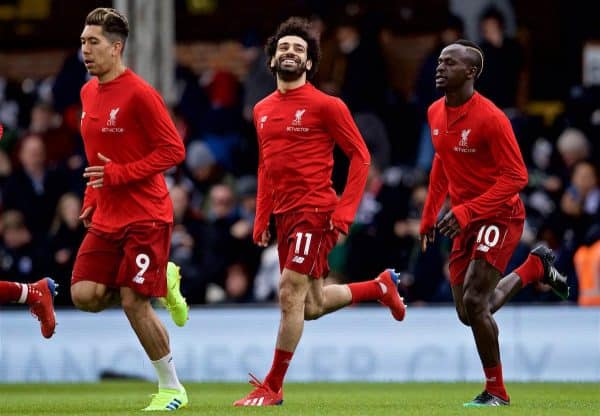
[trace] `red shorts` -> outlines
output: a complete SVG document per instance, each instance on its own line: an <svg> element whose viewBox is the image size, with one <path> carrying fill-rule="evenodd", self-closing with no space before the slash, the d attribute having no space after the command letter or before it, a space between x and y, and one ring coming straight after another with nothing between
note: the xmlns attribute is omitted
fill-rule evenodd
<svg viewBox="0 0 600 416"><path fill-rule="evenodd" d="M150 222L133 224L118 233L108 233L92 229L88 231L80 247L74 264L71 284L81 281L91 281L103 284L111 288L128 287L140 294L150 297L164 297L167 291L166 280L166 271L170 246L172 225L160 222Z"/></svg>
<svg viewBox="0 0 600 416"><path fill-rule="evenodd" d="M285 268L316 278L326 277L330 271L327 259L329 254L337 242L339 231L329 229L331 213L327 212L293 212L291 213L279 214L275 216L278 245L278 252L281 272Z"/></svg>
<svg viewBox="0 0 600 416"><path fill-rule="evenodd" d="M467 226L453 241L452 251L449 260L450 282L452 286L463 284L469 263L475 259L483 259L495 268L501 273L504 272L521 238L524 224L524 219L521 214L513 217L500 217L475 221Z"/></svg>

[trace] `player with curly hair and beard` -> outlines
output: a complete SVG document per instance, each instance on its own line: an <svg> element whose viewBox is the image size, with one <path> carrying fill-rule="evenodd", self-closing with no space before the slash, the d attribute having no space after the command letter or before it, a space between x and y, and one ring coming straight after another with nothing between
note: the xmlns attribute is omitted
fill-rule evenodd
<svg viewBox="0 0 600 416"><path fill-rule="evenodd" d="M347 233L355 215L366 183L370 162L369 153L346 105L338 98L329 96L315 88L308 80L316 72L320 56L318 40L312 35L307 20L294 17L282 23L266 45L267 65L276 78L277 89L254 107L254 122L258 138L259 155L257 211L253 235L254 241L261 246L268 246L270 239L269 223L272 214L276 228L281 277L279 285L280 323L272 366L263 383L255 377L250 382L255 388L245 397L235 402L234 406L263 406L278 405L283 402L283 381L303 331L304 320L313 320L353 303L376 300L388 307L396 320L403 320L405 313L405 306L397 290L397 274L392 270L385 270L377 278L359 283L324 285L323 281L330 271L326 258L338 240L339 233ZM345 188L339 199L332 186L333 150L337 143L351 161Z"/></svg>

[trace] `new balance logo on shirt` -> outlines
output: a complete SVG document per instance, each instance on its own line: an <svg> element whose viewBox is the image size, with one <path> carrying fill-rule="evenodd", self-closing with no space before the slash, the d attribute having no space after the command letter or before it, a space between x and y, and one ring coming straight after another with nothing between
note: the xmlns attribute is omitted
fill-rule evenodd
<svg viewBox="0 0 600 416"><path fill-rule="evenodd" d="M302 264L304 262L305 258L300 256L294 256L292 260L293 264L294 263Z"/></svg>

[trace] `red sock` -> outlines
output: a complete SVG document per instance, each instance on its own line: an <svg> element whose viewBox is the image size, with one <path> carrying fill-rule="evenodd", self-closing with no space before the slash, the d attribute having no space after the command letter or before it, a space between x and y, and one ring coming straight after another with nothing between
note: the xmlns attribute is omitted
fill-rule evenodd
<svg viewBox="0 0 600 416"><path fill-rule="evenodd" d="M274 392L278 392L282 387L284 378L294 353L292 352L276 349L271 369L265 379L264 383L270 387Z"/></svg>
<svg viewBox="0 0 600 416"><path fill-rule="evenodd" d="M541 280L544 274L544 270L543 265L541 260L538 256L530 254L523 264L518 267L514 270L520 277L524 286L530 283Z"/></svg>
<svg viewBox="0 0 600 416"><path fill-rule="evenodd" d="M25 299L22 299L22 303L24 303L28 292L26 284L16 283L17 282L0 281L0 304L3 304L11 302L15 302L19 301L22 295L23 287L24 285L26 289L25 295Z"/></svg>
<svg viewBox="0 0 600 416"><path fill-rule="evenodd" d="M352 295L352 303L358 303L364 301L376 300L380 299L383 295L383 290L380 285L378 281L374 280L369 281L347 284L350 290Z"/></svg>
<svg viewBox="0 0 600 416"><path fill-rule="evenodd" d="M484 372L486 377L486 381L485 390L491 394L495 396L499 397L504 400L509 400L509 397L507 393L503 382L502 369L501 363L496 366L497 367L484 368Z"/></svg>

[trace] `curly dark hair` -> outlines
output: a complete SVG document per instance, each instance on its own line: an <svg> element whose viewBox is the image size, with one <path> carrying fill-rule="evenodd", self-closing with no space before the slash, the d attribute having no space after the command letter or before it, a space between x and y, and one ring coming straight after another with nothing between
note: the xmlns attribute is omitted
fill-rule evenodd
<svg viewBox="0 0 600 416"><path fill-rule="evenodd" d="M319 39L311 34L310 22L306 19L298 17L291 17L279 25L274 35L269 38L265 46L265 52L267 56L267 65L273 74L275 74L275 69L271 67L270 63L276 52L278 42L282 37L289 36L298 36L307 42L307 58L313 63L309 71L307 68L307 78L311 79L317 71L321 55Z"/></svg>

